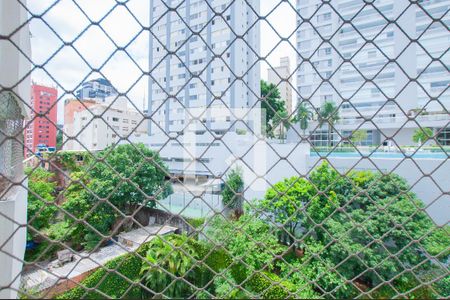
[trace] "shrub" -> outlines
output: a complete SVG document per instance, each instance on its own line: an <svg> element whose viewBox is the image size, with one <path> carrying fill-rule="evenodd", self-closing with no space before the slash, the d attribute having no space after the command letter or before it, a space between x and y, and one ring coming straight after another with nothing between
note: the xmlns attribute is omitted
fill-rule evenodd
<svg viewBox="0 0 450 300"><path fill-rule="evenodd" d="M296 289L295 285L288 281L282 279L275 274L267 272L258 272L253 274L245 285L246 289L251 290L249 291L256 293L256 298L273 299L302 298L311 298L316 295L310 290L308 293L304 292L296 295Z"/></svg>
<svg viewBox="0 0 450 300"><path fill-rule="evenodd" d="M222 201L225 207L233 209L237 209L241 208L242 204L241 202L242 198L239 194L243 191L244 186L244 182L242 178L242 171L239 167L230 171L227 175L226 179L226 183L221 195L222 195Z"/></svg>
<svg viewBox="0 0 450 300"><path fill-rule="evenodd" d="M42 168L40 167L33 170L27 168L26 173L29 178L28 187L29 191L28 196L28 200L27 213L30 224L35 230L39 230L48 227L57 208L53 203L55 200L55 193L56 183L52 181L53 173L49 172ZM34 231L29 232L34 235Z"/></svg>
<svg viewBox="0 0 450 300"><path fill-rule="evenodd" d="M162 237L158 236L151 241L149 248L146 254L146 262L141 267L140 272L143 281L149 289L158 293L162 293L164 297L175 298L183 298L192 294L192 288L184 280L195 281L195 272L191 271L193 266L196 261L198 255L187 237L183 235L169 235ZM185 280L176 279L181 277Z"/></svg>

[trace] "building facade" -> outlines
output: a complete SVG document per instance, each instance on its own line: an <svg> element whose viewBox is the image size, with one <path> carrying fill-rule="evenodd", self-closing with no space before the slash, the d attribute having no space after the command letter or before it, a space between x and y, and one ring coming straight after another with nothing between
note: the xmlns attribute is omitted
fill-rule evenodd
<svg viewBox="0 0 450 300"><path fill-rule="evenodd" d="M131 142L147 134L148 122L141 113L133 109L127 107L127 99L119 97L111 106L101 103L82 101L87 106L81 105L79 100L70 100L65 103L65 111L66 121L64 125L64 129L65 133L63 147L64 150L102 150L123 140L129 139Z"/></svg>
<svg viewBox="0 0 450 300"><path fill-rule="evenodd" d="M109 97L117 96L118 94L116 90L108 80L101 78L91 80L83 83L81 88L76 91L76 95L77 99L91 99L96 100L100 102L104 102Z"/></svg>
<svg viewBox="0 0 450 300"><path fill-rule="evenodd" d="M56 148L57 122L57 90L56 88L35 84L31 84L31 99L30 104L32 108L30 115L30 119L26 121L26 125L24 134L25 146L25 154L27 158L38 151L38 148ZM39 116L39 114L44 114L45 116Z"/></svg>
<svg viewBox="0 0 450 300"><path fill-rule="evenodd" d="M233 128L246 128L245 124L235 122L237 118L233 114L232 110L253 107L258 104L260 72L257 56L259 52L260 34L255 11L259 12L259 1L254 0L248 1L214 0L210 1L196 0L173 0L169 1L153 0L150 6L150 18L152 26L152 37L149 44L151 78L149 82L149 95L148 112L152 121L149 125L149 133L153 135L185 131L188 125L195 127L194 131L206 131L225 132ZM167 12L167 7L177 7L177 12ZM214 17L216 11L222 15ZM251 127L251 119L247 124Z"/></svg>
<svg viewBox="0 0 450 300"><path fill-rule="evenodd" d="M429 16L442 16L442 22L450 21L450 16L446 13L450 7L450 2L435 0L419 1L412 5L408 0L380 0L373 6L362 1L348 0L338 0L331 3L336 10L318 0L297 1L298 16L297 45L298 55L297 89L299 102L306 101L318 109L324 102L331 101L340 106L340 120L334 128L342 135L334 134L336 142L359 126L368 131L368 138L363 144L377 145L391 139L412 145L411 137L418 126L432 125L436 132L441 132L440 138L444 144L449 144L447 129L450 100L448 67L450 63L450 57L444 55L450 40L449 30L438 24L432 24ZM318 130L313 140L318 143L327 143L325 131ZM409 121L408 116L414 115L417 109L422 110L417 122ZM301 18L311 18L310 23L304 22ZM396 24L389 24L388 20L396 20ZM412 43L410 39L417 39L418 43ZM417 77L417 81L408 79ZM343 23L351 19L351 23Z"/></svg>
<svg viewBox="0 0 450 300"><path fill-rule="evenodd" d="M287 110L290 115L293 110L292 95L292 77L289 57L282 57L280 60L280 65L272 68L268 68L268 82L276 85L279 89L281 98L285 101Z"/></svg>

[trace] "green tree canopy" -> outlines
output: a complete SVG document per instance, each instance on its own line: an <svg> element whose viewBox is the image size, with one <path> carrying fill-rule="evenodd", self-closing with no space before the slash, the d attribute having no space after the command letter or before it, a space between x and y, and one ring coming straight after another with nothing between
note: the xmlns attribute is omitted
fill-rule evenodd
<svg viewBox="0 0 450 300"><path fill-rule="evenodd" d="M281 98L279 90L277 86L271 83L261 80L260 84L261 88L261 108L264 115L262 117L262 126L266 135L270 137L274 137L274 131L273 120L276 114L279 114L287 111L285 103Z"/></svg>
<svg viewBox="0 0 450 300"><path fill-rule="evenodd" d="M277 183L267 191L263 200L261 200L259 205L262 210L267 214L269 218L282 225L286 232L291 245L295 247L294 242L297 231L300 229L302 221L304 218L304 204L310 201L314 194L314 189L310 182L303 178L292 177Z"/></svg>
<svg viewBox="0 0 450 300"><path fill-rule="evenodd" d="M229 221L220 216L215 217L209 222L210 226L206 234L209 239L216 245L223 245L227 253L237 262L242 260L245 264L239 269L244 273L240 274L234 274L238 281L243 280L255 270L261 270L265 269L272 270L275 262L274 257L282 252L287 248L279 244L277 239L272 232L273 229L264 221L252 215L244 215L237 221Z"/></svg>
<svg viewBox="0 0 450 300"><path fill-rule="evenodd" d="M449 259L449 228L438 229L424 210L424 204L410 190L409 186L404 179L394 174L379 174L368 171L353 171L344 176L327 164L322 164L311 173L309 180L295 177L278 182L273 188L268 190L265 198L259 202L264 213L272 215L275 221L285 226L301 241L300 247L304 250L304 257L299 259L301 273L290 277L291 281L315 280L322 290L329 292L336 297L356 297L362 288L371 291L373 296L391 297L396 293L385 282L391 282L400 291L410 295L432 296L434 292L427 286L422 287L415 292L408 294L409 289L420 285L421 280L425 281L430 277L446 274L441 264L434 263L428 257L434 257L443 263ZM445 290L441 282L444 278L434 284L436 289ZM344 280L350 280L351 284L343 284ZM294 231L300 227L301 231Z"/></svg>
<svg viewBox="0 0 450 300"><path fill-rule="evenodd" d="M433 130L430 128L426 128L428 127L422 128L421 127L415 130L412 138L413 140L413 142L421 144L421 145L425 143L430 139L433 137Z"/></svg>
<svg viewBox="0 0 450 300"><path fill-rule="evenodd" d="M294 122L299 123L300 125L300 129L304 130L303 131L303 135L305 132L308 128L309 126L309 121L313 119L314 114L311 108L307 104L303 103L298 106L296 111L296 115L294 118Z"/></svg>
<svg viewBox="0 0 450 300"><path fill-rule="evenodd" d="M183 280L191 280L195 273L192 267L198 258L196 250L189 242L188 238L183 235L171 235L167 236L157 237L152 240L146 255L146 262L143 263L140 272L144 283L149 289L155 293L162 293L165 297L174 298L183 298L187 295L192 294L192 287ZM184 279L176 279L181 276Z"/></svg>
<svg viewBox="0 0 450 300"><path fill-rule="evenodd" d="M53 174L40 167L36 168L37 169L28 169L24 172L28 175L28 190L29 188L28 199L27 214L30 225L36 230L40 230L49 226L54 214L58 210L54 203L55 199L55 194L56 182L53 181ZM30 230L31 235L34 235L33 230Z"/></svg>
<svg viewBox="0 0 450 300"><path fill-rule="evenodd" d="M334 125L340 118L339 112L338 108L335 103L330 101L325 101L327 102L324 102L319 111L319 125L322 126L327 123L328 133L328 144L330 147L332 140L332 130Z"/></svg>
<svg viewBox="0 0 450 300"><path fill-rule="evenodd" d="M126 213L134 205L140 205L144 204L148 207L155 207L155 200L167 197L172 191L170 182L166 180L166 175L169 174L167 167L156 152L149 149L142 144L134 144L136 145L125 144L106 149L100 152L97 157L101 161L96 161L93 168L89 171L88 178L92 181L91 185L96 192L96 195L101 198L108 198L108 201Z"/></svg>
<svg viewBox="0 0 450 300"><path fill-rule="evenodd" d="M236 168L231 170L226 176L224 188L221 194L222 200L224 206L233 209L241 209L242 205L242 195L239 194L243 192L244 186L244 182L242 176L242 169Z"/></svg>

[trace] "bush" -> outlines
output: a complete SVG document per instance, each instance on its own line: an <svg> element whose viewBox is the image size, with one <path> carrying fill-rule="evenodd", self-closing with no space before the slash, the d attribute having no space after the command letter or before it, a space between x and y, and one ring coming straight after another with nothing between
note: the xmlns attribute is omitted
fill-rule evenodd
<svg viewBox="0 0 450 300"><path fill-rule="evenodd" d="M242 193L244 186L244 182L242 178L242 169L238 168L231 170L228 175L227 173L226 179L226 183L224 188L221 194L222 196L222 201L224 206L233 209L237 209L241 208L242 204L242 196L238 193Z"/></svg>
<svg viewBox="0 0 450 300"><path fill-rule="evenodd" d="M54 174L40 167L33 170L29 168L25 171L29 178L28 187L29 191L28 196L27 214L29 223L35 230L40 230L49 226L53 216L57 209L56 205L53 204L55 200L55 193L56 183L52 181ZM31 235L36 235L34 231L30 231Z"/></svg>
<svg viewBox="0 0 450 300"><path fill-rule="evenodd" d="M202 226L205 222L205 218L186 218L185 221L195 229L198 229L202 227Z"/></svg>
<svg viewBox="0 0 450 300"><path fill-rule="evenodd" d="M296 295L296 287L291 282L282 279L275 274L267 272L258 272L253 274L245 285L246 288L255 293L257 298L272 299L302 298L311 298L311 294L304 294Z"/></svg>

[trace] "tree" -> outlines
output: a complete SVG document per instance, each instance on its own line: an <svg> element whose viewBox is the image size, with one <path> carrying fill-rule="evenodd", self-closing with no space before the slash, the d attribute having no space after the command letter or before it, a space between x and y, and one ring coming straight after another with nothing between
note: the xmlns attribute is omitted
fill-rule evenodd
<svg viewBox="0 0 450 300"><path fill-rule="evenodd" d="M282 140L285 136L285 129L289 129L291 125L291 121L287 112L288 111L282 111L275 114L275 115L272 121L273 121L273 128L274 130L279 129L279 134L278 138Z"/></svg>
<svg viewBox="0 0 450 300"><path fill-rule="evenodd" d="M272 122L276 114L281 112L286 111L285 102L281 99L279 90L277 86L271 83L270 84L263 80L262 79L260 83L261 87L261 107L263 115L262 116L262 123L263 131L268 137L273 137L273 133L274 127Z"/></svg>
<svg viewBox="0 0 450 300"><path fill-rule="evenodd" d="M273 229L264 221L253 215L248 215L244 215L237 221L232 222L228 221L221 216L213 217L206 233L208 238L215 245L223 245L226 251L234 260L239 261L241 260L246 264L239 268L243 273L239 274L233 274L238 283L251 275L254 270L261 270L265 269L272 270L274 266L274 256L283 252L286 247L279 244L277 239L272 232Z"/></svg>
<svg viewBox="0 0 450 300"><path fill-rule="evenodd" d="M224 188L221 194L224 207L229 208L235 210L235 213L238 217L241 213L242 209L242 197L241 193L243 192L244 186L244 182L242 176L242 170L238 167L231 170L227 175Z"/></svg>
<svg viewBox="0 0 450 300"><path fill-rule="evenodd" d="M366 130L357 130L353 132L352 131L351 137L351 141L356 144L361 143L361 142L366 140L368 135Z"/></svg>
<svg viewBox="0 0 450 300"><path fill-rule="evenodd" d="M163 199L169 195L172 191L170 182L166 180L166 175L169 174L167 167L156 152L149 149L142 144L137 144L133 145L127 144L105 149L98 154L97 159L99 159L87 176L94 181L91 185L95 186L97 196L101 198L108 198L108 201L127 214L132 211L134 205L144 205L148 207L154 207L156 199Z"/></svg>
<svg viewBox="0 0 450 300"><path fill-rule="evenodd" d="M62 149L63 141L63 131L60 129L57 130L56 143L56 149L58 150Z"/></svg>
<svg viewBox="0 0 450 300"><path fill-rule="evenodd" d="M72 183L65 192L66 202L62 205L71 215L66 214L65 219L71 226L71 238L78 245L82 245L88 249L93 249L104 240L100 234L108 235L120 215L112 205L127 215L133 211L136 205L145 205L150 208L155 206L155 199L163 199L172 191L170 183L164 178L168 172L167 168L158 155L141 144L135 145L120 145L112 149L108 148L100 152L93 168L71 173ZM106 202L98 203L100 199L107 199ZM79 223L77 219L85 221ZM122 225L130 225L130 222Z"/></svg>
<svg viewBox="0 0 450 300"><path fill-rule="evenodd" d="M426 128L428 127L423 128L419 127L420 128L416 129L414 133L412 138L413 140L413 142L418 143L420 146L424 144L430 139L433 137L433 130L430 128Z"/></svg>
<svg viewBox="0 0 450 300"><path fill-rule="evenodd" d="M334 125L340 118L338 109L335 103L334 102L326 101L321 107L319 111L319 126L322 126L321 127L325 124L327 124L328 132L328 146L332 146L332 129Z"/></svg>
<svg viewBox="0 0 450 300"><path fill-rule="evenodd" d="M70 175L73 182L67 187L65 195L66 200L62 206L71 215L67 214L64 217L70 228L67 234L68 240L70 240L76 248L82 246L88 249L94 249L98 244L102 242L102 237L96 231L106 235L110 232L112 226L115 222L117 217L117 213L111 206L106 203L99 204L93 194L97 195L102 193L102 189L107 188L97 179L90 179L85 172L74 172ZM77 220L84 220L84 222L77 222ZM89 189L84 189L85 185ZM91 226L95 229L94 231Z"/></svg>
<svg viewBox="0 0 450 300"><path fill-rule="evenodd" d="M307 203L314 194L314 190L313 187L306 179L297 177L292 177L276 183L272 188L268 189L264 198L259 205L262 211L270 218L281 225L287 232L290 246L295 247L295 238L300 227L304 214L303 212L304 204Z"/></svg>
<svg viewBox="0 0 450 300"><path fill-rule="evenodd" d="M310 108L306 104L302 103L297 108L296 115L293 121L300 124L300 129L304 130L303 131L303 135L305 135L306 129L307 129L309 125L309 121L313 119L313 113Z"/></svg>
<svg viewBox="0 0 450 300"><path fill-rule="evenodd" d="M323 290L332 291L335 297L343 298L356 297L359 293L357 286L372 292L374 297L392 297L397 293L385 282L390 282L398 291L410 296L419 295L435 295L428 285L414 292L408 292L431 276L446 273L441 265L428 258L432 256L443 263L449 259L448 246L450 242L448 235L448 229L438 230L429 216L423 211L424 205L411 191L405 180L394 174L378 174L367 171L361 172L350 172L345 178L327 164L323 164L310 175L311 184L321 192L308 191L309 198L302 194L296 195L285 188L279 188L292 198L283 202L275 201L267 203L267 198L260 201L265 204L266 210L271 210L278 220L293 220L307 229L302 237L304 244L304 256L310 258L310 268L325 270L325 275L329 276L325 269L337 266L333 271L340 275L329 281L323 281L325 277L318 275L320 280L316 282ZM299 202L306 206L305 214L299 214L297 209L282 209ZM314 270L303 269L301 273L306 274L308 279L313 280ZM341 276L352 283L343 290ZM441 291L443 284L444 278L435 284ZM275 185L286 186L285 180ZM273 199L282 198L274 195Z"/></svg>
<svg viewBox="0 0 450 300"><path fill-rule="evenodd" d="M42 168L40 167L33 170L29 168L25 171L28 177L28 190L29 188L28 199L27 214L30 226L37 231L48 227L57 209L56 205L54 204L55 198L55 194L56 182L52 181L53 177L53 173L49 172ZM33 230L31 230L32 235L35 235Z"/></svg>
<svg viewBox="0 0 450 300"><path fill-rule="evenodd" d="M183 280L189 281L194 275L192 267L198 258L196 250L189 242L188 238L183 235L172 235L168 236L156 237L152 240L146 255L146 262L143 263L140 273L144 283L149 289L155 293L162 293L164 298L184 298L192 294L191 286ZM183 279L178 279L175 277L180 277Z"/></svg>

